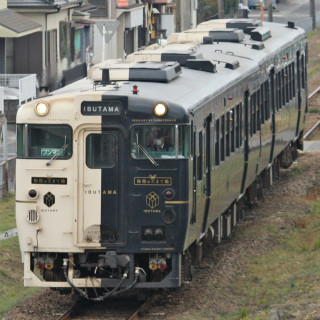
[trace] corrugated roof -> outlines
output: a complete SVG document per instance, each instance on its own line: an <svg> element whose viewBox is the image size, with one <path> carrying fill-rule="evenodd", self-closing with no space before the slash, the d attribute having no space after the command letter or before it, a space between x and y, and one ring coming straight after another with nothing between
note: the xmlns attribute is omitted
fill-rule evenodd
<svg viewBox="0 0 320 320"><path fill-rule="evenodd" d="M24 1L16 0L7 0L8 8L23 9L21 8L36 9L53 9L58 7L73 6L79 6L79 4L83 2L80 0L22 0Z"/></svg>
<svg viewBox="0 0 320 320"><path fill-rule="evenodd" d="M17 13L12 10L8 9L3 9L1 10L0 11L0 26L12 32L17 34L26 33L33 33L29 31L37 32L35 31L40 31L41 25L29 19L22 15ZM0 32L0 36L2 36L1 34Z"/></svg>

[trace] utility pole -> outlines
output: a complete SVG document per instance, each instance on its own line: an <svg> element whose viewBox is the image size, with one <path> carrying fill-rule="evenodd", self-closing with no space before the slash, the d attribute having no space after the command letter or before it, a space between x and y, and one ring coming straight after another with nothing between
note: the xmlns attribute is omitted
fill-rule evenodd
<svg viewBox="0 0 320 320"><path fill-rule="evenodd" d="M316 28L316 15L315 0L310 0L310 15L312 18L312 29L315 30Z"/></svg>
<svg viewBox="0 0 320 320"><path fill-rule="evenodd" d="M272 0L269 0L268 9L268 20L269 22L273 22L273 9Z"/></svg>
<svg viewBox="0 0 320 320"><path fill-rule="evenodd" d="M218 12L220 20L222 18L224 18L224 4L223 0L218 0Z"/></svg>

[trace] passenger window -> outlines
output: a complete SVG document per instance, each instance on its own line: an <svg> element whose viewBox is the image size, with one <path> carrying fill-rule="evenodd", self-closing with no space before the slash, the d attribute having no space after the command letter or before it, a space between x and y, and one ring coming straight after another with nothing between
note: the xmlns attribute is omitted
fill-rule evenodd
<svg viewBox="0 0 320 320"><path fill-rule="evenodd" d="M203 150L203 136L202 132L199 132L199 137L198 135L199 141L199 153L197 159L197 180L202 180L202 168Z"/></svg>
<svg viewBox="0 0 320 320"><path fill-rule="evenodd" d="M240 130L240 105L237 105L236 108L236 148L239 148L240 146L241 135Z"/></svg>
<svg viewBox="0 0 320 320"><path fill-rule="evenodd" d="M111 134L90 134L86 140L86 163L88 167L94 169L107 168L111 168L115 166L116 160L117 150L117 146L116 137Z"/></svg>
<svg viewBox="0 0 320 320"><path fill-rule="evenodd" d="M216 132L215 137L215 165L218 166L219 164L220 158L219 154L220 152L220 126L219 124L220 120L218 119L216 119L215 132Z"/></svg>
<svg viewBox="0 0 320 320"><path fill-rule="evenodd" d="M233 108L230 113L231 119L230 118L231 130L231 152L234 152L235 150L235 116L236 116L235 112L235 108Z"/></svg>
<svg viewBox="0 0 320 320"><path fill-rule="evenodd" d="M296 95L296 91L295 86L296 88L295 73L295 64L294 61L291 65L292 72L291 70L292 78L292 83L293 97L297 96Z"/></svg>
<svg viewBox="0 0 320 320"><path fill-rule="evenodd" d="M243 142L244 133L243 118L243 106L241 102L240 104L240 115L239 119L240 127L239 133L240 131L240 136L239 143L240 141L240 146L242 146Z"/></svg>
<svg viewBox="0 0 320 320"><path fill-rule="evenodd" d="M301 74L302 88L305 89L305 59L303 54L301 57Z"/></svg>
<svg viewBox="0 0 320 320"><path fill-rule="evenodd" d="M256 94L256 104L257 112L256 116L257 122L257 129L258 131L261 130L261 112L260 95L260 90L258 90Z"/></svg>
<svg viewBox="0 0 320 320"><path fill-rule="evenodd" d="M220 160L223 161L225 160L225 118L224 114L221 118L221 127L220 150Z"/></svg>
<svg viewBox="0 0 320 320"><path fill-rule="evenodd" d="M226 123L226 155L227 157L230 156L230 112L227 112Z"/></svg>

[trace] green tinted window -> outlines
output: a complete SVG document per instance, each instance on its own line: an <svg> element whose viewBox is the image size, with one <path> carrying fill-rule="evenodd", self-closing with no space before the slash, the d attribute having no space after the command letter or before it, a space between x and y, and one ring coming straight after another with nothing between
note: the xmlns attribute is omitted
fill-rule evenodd
<svg viewBox="0 0 320 320"><path fill-rule="evenodd" d="M72 131L71 127L64 125L44 125L22 124L17 124L17 154L18 158L27 158L50 159L53 157L56 159L69 159L72 155Z"/></svg>
<svg viewBox="0 0 320 320"><path fill-rule="evenodd" d="M116 160L117 145L115 136L111 134L90 134L86 140L86 163L89 168L97 169L100 168L110 168L115 166Z"/></svg>
<svg viewBox="0 0 320 320"><path fill-rule="evenodd" d="M188 126L168 125L154 125L152 126L146 125L144 126L137 126L133 127L130 134L131 140L131 156L136 159L145 159L150 156L154 159L164 159L187 158L189 157L189 151L190 135Z"/></svg>

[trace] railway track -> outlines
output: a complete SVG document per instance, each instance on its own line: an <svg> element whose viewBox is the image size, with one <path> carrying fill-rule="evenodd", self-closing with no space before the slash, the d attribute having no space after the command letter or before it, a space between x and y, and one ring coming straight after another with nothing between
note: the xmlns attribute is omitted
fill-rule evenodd
<svg viewBox="0 0 320 320"><path fill-rule="evenodd" d="M87 320L91 319L98 320L135 320L139 319L139 315L142 311L147 305L148 301L144 302L137 301L137 300L133 298L131 299L112 299L106 300L102 302L88 302L82 300L74 305L69 309L65 311L63 315L59 316L58 320L82 320L86 319Z"/></svg>

